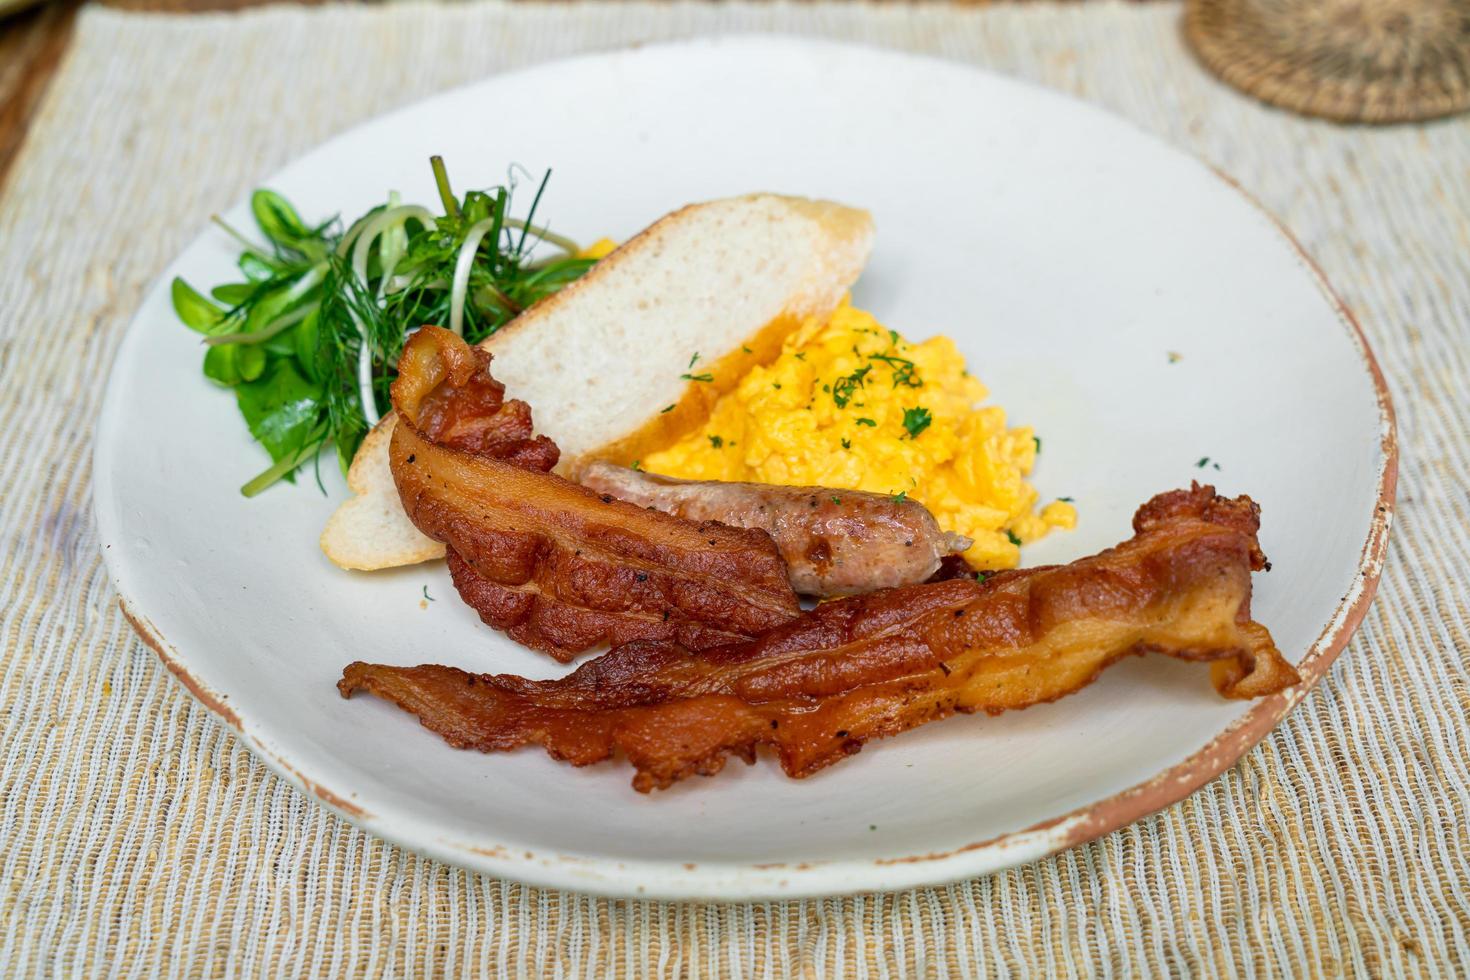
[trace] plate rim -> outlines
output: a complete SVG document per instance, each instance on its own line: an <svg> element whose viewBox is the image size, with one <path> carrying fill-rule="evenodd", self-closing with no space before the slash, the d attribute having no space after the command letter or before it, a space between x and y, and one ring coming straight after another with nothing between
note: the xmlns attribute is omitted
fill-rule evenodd
<svg viewBox="0 0 1470 980"><path fill-rule="evenodd" d="M569 63L703 46L782 46L848 50L977 74L1103 114L1154 144L1214 174L1266 218L1294 251L1343 326L1373 386L1380 418L1377 495L1354 581L1318 637L1296 665L1302 682L1257 702L1196 752L1144 781L1039 823L939 852L882 857L775 863L655 861L538 853L521 845L484 846L441 837L415 817L378 817L297 766L253 730L220 694L188 668L186 659L130 597L112 552L104 546L102 555L124 619L193 698L236 734L246 749L279 776L355 826L411 852L499 878L608 897L726 900L814 897L930 886L990 873L1059 853L1131 824L1189 796L1229 768L1261 741L1320 682L1364 619L1379 585L1394 514L1398 466L1396 418L1388 385L1359 321L1333 288L1321 268L1282 221L1227 172L1103 106L1034 82L950 59L862 43L744 31L606 48L485 75L356 123L287 161L279 170L299 164L303 158L393 116L489 81L555 70ZM98 486L111 482L103 458L114 442L115 371L141 332L139 310L132 316L111 363L93 443L93 510L103 542L114 524ZM197 235L155 278L143 295L145 304L177 260L199 240Z"/></svg>

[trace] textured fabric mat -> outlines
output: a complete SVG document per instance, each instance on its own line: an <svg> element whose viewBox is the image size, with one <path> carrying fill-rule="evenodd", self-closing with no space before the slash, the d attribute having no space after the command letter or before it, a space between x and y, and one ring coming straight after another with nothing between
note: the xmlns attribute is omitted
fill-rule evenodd
<svg viewBox="0 0 1470 980"><path fill-rule="evenodd" d="M1346 129L1269 110L1225 88L1191 62L1180 43L1178 6L1105 4L980 9L816 5L328 7L175 18L89 10L0 200L0 668L0 974L423 974L707 976L1260 975L1457 975L1470 969L1470 720L1470 494L1470 120L1388 129ZM351 123L450 85L567 53L693 33L765 29L850 38L984 65L1080 95L1188 148L1234 175L1294 230L1362 320L1396 395L1403 452L1399 516L1378 602L1328 679L1258 750L1189 800L1097 842L1017 870L944 888L859 898L744 905L621 902L529 889L426 861L357 831L274 777L179 687L120 617L99 556L90 493L91 434L107 367L143 289L206 222L275 168Z"/></svg>

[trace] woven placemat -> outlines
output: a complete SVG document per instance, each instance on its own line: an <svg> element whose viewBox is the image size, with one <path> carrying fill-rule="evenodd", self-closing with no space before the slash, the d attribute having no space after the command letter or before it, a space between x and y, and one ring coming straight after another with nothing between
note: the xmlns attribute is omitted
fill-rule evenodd
<svg viewBox="0 0 1470 980"><path fill-rule="evenodd" d="M1185 35L1204 64L1230 84L1262 100L1298 112L1345 122L1390 123L1431 119L1470 110L1470 0L1188 0Z"/></svg>
<svg viewBox="0 0 1470 980"><path fill-rule="evenodd" d="M1470 963L1470 575L1470 276L1470 120L1388 129L1347 129L1267 110L1202 72L1179 40L1180 5L1101 4L970 9L901 6L596 4L269 8L237 16L160 17L89 10L0 200L0 955L0 975L366 975L675 976L1462 975ZM893 895L764 904L620 902L525 888L420 859L352 828L275 778L183 691L121 619L100 560L90 498L91 433L108 364L145 287L207 222L277 167L349 124L453 84L578 50L733 30L775 30L861 40L983 65L1081 95L1217 163L1286 220L1360 317L1395 392L1402 450L1400 510L1377 603L1329 677L1275 733L1218 781L1161 814L1051 859L975 881Z"/></svg>

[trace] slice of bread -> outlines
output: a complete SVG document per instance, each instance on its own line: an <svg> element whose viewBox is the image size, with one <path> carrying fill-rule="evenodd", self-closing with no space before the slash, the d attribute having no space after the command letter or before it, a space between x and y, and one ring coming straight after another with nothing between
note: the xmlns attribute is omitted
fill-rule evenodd
<svg viewBox="0 0 1470 980"><path fill-rule="evenodd" d="M751 367L774 361L784 341L807 317L825 315L839 303L861 272L872 247L873 225L868 212L826 202L763 193L687 206L663 218L600 261L582 279L526 311L482 344L495 353L493 371L510 396L530 403L538 432L553 438L563 452L558 471L573 478L586 460L603 459L626 465L703 424L718 396L732 389ZM389 415L365 439L350 468L347 481L354 495L333 514L321 537L322 550L344 569L372 570L410 564L442 556L443 546L419 533L404 515L386 458L395 418Z"/></svg>

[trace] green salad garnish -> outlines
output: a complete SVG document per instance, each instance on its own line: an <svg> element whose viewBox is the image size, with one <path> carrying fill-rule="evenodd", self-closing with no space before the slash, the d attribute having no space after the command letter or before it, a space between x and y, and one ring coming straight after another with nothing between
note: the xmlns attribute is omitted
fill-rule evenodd
<svg viewBox="0 0 1470 980"><path fill-rule="evenodd" d="M430 159L443 213L399 201L396 194L345 227L335 218L310 226L284 197L264 188L253 193L250 208L264 242L258 242L214 219L243 248L237 263L245 281L214 286L207 297L180 278L172 283L172 303L181 322L204 336L203 374L218 385L231 388L252 435L273 462L241 488L248 497L293 474L332 445L344 473L363 437L390 407L388 392L407 333L425 323L446 327L474 343L492 334L526 308L580 277L597 259L583 255L577 243L532 223L551 172L542 176L524 218L510 215L515 174L504 185L454 196L441 158Z"/></svg>

